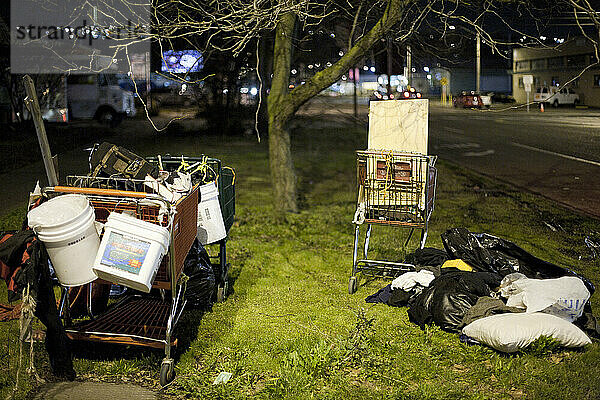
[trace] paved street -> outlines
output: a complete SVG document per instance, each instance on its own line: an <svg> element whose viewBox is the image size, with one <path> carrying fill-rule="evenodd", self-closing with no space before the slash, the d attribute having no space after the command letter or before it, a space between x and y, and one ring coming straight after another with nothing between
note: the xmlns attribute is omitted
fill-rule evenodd
<svg viewBox="0 0 600 400"><path fill-rule="evenodd" d="M548 108L543 114L533 106L528 114L523 108L503 110L503 105L498 105L489 111L466 110L442 107L435 101L430 101L429 152L468 168L542 195L569 206L600 217L600 109ZM0 176L4 190L0 191L0 215L5 214L15 207L25 203L28 191L34 186L37 177L45 178L42 161ZM329 122L335 126L338 119L353 119L352 97L340 98L318 97L302 108L300 115L326 115ZM135 142L156 140L156 134L144 120L130 120L119 127L108 140L135 149ZM61 174L87 171L86 155L79 148L60 155L59 160ZM361 99L359 106L359 122L366 127L368 107L365 100Z"/></svg>
<svg viewBox="0 0 600 400"><path fill-rule="evenodd" d="M566 108L548 109L543 113L533 107L528 114L525 110L485 111L447 109L432 104L430 116L430 131L429 148L431 153L464 166L542 195L593 215L600 216L600 110Z"/></svg>

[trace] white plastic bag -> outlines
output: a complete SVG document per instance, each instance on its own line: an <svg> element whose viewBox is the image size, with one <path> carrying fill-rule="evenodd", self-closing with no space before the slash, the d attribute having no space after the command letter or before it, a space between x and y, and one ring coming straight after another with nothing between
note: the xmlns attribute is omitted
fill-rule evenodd
<svg viewBox="0 0 600 400"><path fill-rule="evenodd" d="M500 287L500 294L507 299L507 306L525 308L527 313L531 313L539 311L557 316L570 322L574 321L582 315L584 306L591 295L582 280L576 277L568 276L552 279L530 279L519 273L507 275L502 281Z"/></svg>
<svg viewBox="0 0 600 400"><path fill-rule="evenodd" d="M418 272L408 272L401 275L393 280L391 284L391 290L398 289L398 288L407 291L413 289L417 284L427 288L435 278L433 272L426 270L422 270Z"/></svg>
<svg viewBox="0 0 600 400"><path fill-rule="evenodd" d="M565 347L581 347L592 342L583 331L573 324L553 315L538 312L536 313L516 313L498 314L476 320L462 329L462 333L499 351L510 353L526 347L541 336L552 337Z"/></svg>

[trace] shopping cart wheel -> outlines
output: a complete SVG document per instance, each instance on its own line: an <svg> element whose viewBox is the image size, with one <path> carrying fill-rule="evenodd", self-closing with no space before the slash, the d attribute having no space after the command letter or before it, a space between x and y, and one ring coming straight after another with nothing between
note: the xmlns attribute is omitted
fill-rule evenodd
<svg viewBox="0 0 600 400"><path fill-rule="evenodd" d="M175 376L173 359L168 359L164 358L161 364L160 375L160 386L164 386L172 382Z"/></svg>
<svg viewBox="0 0 600 400"><path fill-rule="evenodd" d="M356 292L357 288L357 284L356 277L352 276L351 278L350 276L348 290L349 294L353 294Z"/></svg>

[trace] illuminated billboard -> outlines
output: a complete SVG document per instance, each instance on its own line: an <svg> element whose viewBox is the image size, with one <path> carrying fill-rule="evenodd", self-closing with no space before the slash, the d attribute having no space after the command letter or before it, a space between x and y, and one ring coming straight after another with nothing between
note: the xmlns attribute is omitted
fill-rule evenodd
<svg viewBox="0 0 600 400"><path fill-rule="evenodd" d="M202 53L197 50L183 50L179 51L169 50L163 52L162 59L162 66L161 68L162 72L177 73L199 72L203 67L203 60Z"/></svg>

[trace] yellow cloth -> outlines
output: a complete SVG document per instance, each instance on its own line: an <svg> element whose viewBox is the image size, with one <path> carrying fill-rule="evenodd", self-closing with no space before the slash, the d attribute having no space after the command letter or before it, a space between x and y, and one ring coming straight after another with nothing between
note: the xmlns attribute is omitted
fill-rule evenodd
<svg viewBox="0 0 600 400"><path fill-rule="evenodd" d="M461 259L455 259L451 260L448 260L443 263L441 267L442 268L456 268L460 270L465 271L471 272L474 270L473 269L470 265L466 263Z"/></svg>

